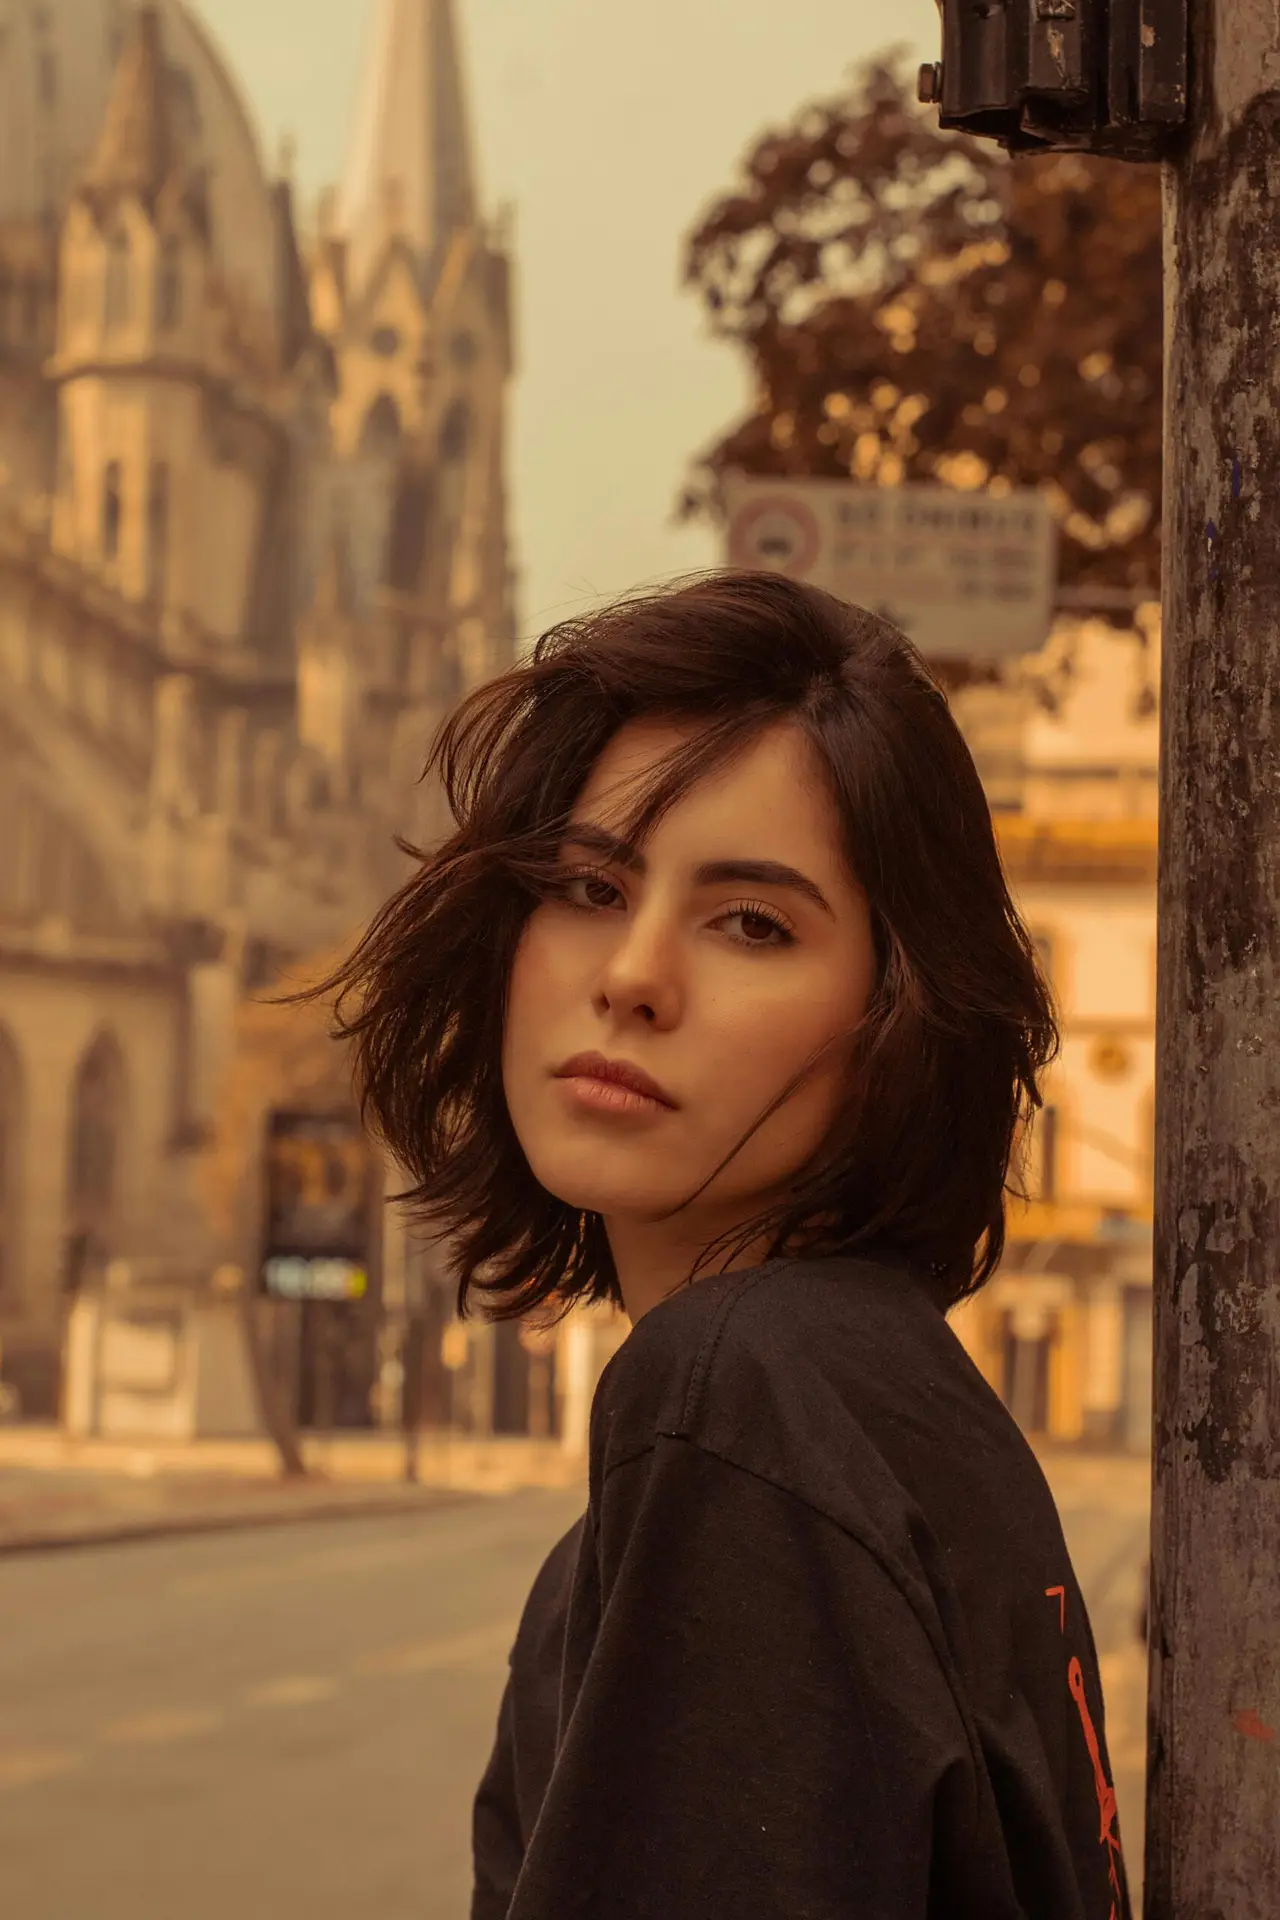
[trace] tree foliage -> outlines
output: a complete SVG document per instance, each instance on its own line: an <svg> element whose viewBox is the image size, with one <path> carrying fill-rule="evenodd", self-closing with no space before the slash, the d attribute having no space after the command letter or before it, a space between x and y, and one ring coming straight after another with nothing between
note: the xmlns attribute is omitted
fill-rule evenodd
<svg viewBox="0 0 1280 1920"><path fill-rule="evenodd" d="M753 411L699 458L682 500L681 517L715 511L719 476L732 467L753 474L836 476L883 484L922 478L998 492L1029 484L1046 490L1060 527L1060 574L1064 585L1155 592L1159 567L1162 316L1159 169L1065 154L1010 159L996 146L941 131L909 96L904 55L896 51L858 71L844 94L805 109L788 129L766 133L747 156L743 184L712 205L688 240L684 279L703 299L714 332L746 351L758 395Z"/></svg>

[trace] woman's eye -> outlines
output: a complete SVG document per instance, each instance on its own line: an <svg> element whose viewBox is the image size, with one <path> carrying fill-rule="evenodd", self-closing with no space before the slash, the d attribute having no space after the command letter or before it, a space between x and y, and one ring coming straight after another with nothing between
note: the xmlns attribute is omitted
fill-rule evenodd
<svg viewBox="0 0 1280 1920"><path fill-rule="evenodd" d="M727 920L741 922L742 932L734 936L743 946L766 947L778 947L793 944L794 936L781 920L762 909L744 907L733 910L723 917Z"/></svg>
<svg viewBox="0 0 1280 1920"><path fill-rule="evenodd" d="M712 924L717 927L728 927L728 938L742 948L774 949L794 944L795 935L781 918L763 906L744 905L722 912ZM592 912L607 911L625 903L620 889L606 874L589 870L565 872L557 877L553 890L554 897L581 911Z"/></svg>
<svg viewBox="0 0 1280 1920"><path fill-rule="evenodd" d="M602 908L612 904L607 896L618 897L617 887L603 875L587 872L566 874L559 883L557 891L571 905L588 908Z"/></svg>

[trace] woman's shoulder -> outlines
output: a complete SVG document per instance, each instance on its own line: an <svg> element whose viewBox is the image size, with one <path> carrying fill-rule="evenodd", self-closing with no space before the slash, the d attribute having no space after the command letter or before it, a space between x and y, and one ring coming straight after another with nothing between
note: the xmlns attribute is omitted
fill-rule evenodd
<svg viewBox="0 0 1280 1920"><path fill-rule="evenodd" d="M827 1397L829 1414L840 1401L857 1402L857 1380L891 1344L900 1358L920 1338L949 1337L941 1313L923 1298L916 1277L904 1269L852 1258L820 1261L776 1260L758 1268L708 1276L678 1290L643 1316L611 1359L599 1382L592 1417L592 1453L606 1467L642 1450L660 1434L706 1441L711 1430L758 1421L768 1408Z"/></svg>
<svg viewBox="0 0 1280 1920"><path fill-rule="evenodd" d="M684 1441L725 1464L760 1476L846 1526L863 1530L869 1512L905 1538L918 1502L929 1504L949 1478L988 1477L992 1464L1014 1472L1027 1448L1002 1404L974 1366L917 1270L895 1262L850 1257L776 1262L754 1270L708 1277L669 1297L638 1323L602 1375L592 1413L591 1458L593 1488L598 1490L614 1468L647 1452L664 1439Z"/></svg>

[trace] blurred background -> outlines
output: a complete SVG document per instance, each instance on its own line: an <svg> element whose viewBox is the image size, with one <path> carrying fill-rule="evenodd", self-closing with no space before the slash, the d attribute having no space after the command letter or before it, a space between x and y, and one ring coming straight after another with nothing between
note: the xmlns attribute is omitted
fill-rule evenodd
<svg viewBox="0 0 1280 1920"><path fill-rule="evenodd" d="M1156 171L1060 155L1022 162L949 135L916 102L915 66L938 55L934 0L792 0L659 0L630 12L577 0L0 1L0 1885L29 1920L361 1914L439 1920L467 1911L470 1799L491 1738L507 1648L532 1572L581 1508L590 1396L626 1322L577 1312L556 1330L458 1321L445 1265L387 1204L397 1179L361 1132L325 1015L267 997L322 975L408 869L393 835L428 843L446 828L439 793L416 781L440 718L551 623L634 586L731 559L858 583L841 503L935 515L879 546L868 579L944 680L989 792L1007 872L1058 995L1063 1029L997 1277L952 1324L1044 1462L1095 1621L1130 1877L1140 1879L1146 1673L1140 1626L1149 1491L1161 363L1159 185Z"/></svg>

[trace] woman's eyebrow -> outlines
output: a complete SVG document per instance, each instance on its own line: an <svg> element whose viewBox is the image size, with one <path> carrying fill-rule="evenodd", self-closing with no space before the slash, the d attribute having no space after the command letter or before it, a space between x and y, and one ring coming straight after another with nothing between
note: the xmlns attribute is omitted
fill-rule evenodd
<svg viewBox="0 0 1280 1920"><path fill-rule="evenodd" d="M705 862L694 871L694 885L711 886L727 883L751 884L793 891L807 898L833 918L834 910L816 883L799 870L781 862L743 857ZM641 875L647 870L644 856L631 844L592 822L574 821L566 830L562 845L580 847Z"/></svg>

